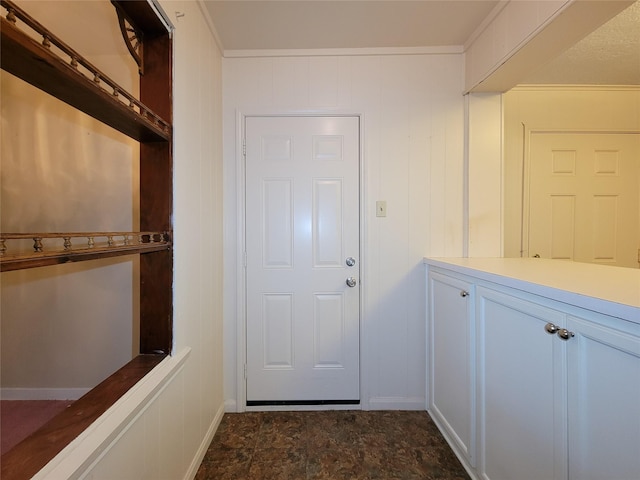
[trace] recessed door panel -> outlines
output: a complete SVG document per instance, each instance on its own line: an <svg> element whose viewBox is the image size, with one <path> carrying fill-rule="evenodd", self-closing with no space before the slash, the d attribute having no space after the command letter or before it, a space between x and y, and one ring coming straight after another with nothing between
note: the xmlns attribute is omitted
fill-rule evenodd
<svg viewBox="0 0 640 480"><path fill-rule="evenodd" d="M340 294L329 294L317 293L314 299L314 368L345 368L344 351L347 339L345 335L344 300L344 295Z"/></svg>
<svg viewBox="0 0 640 480"><path fill-rule="evenodd" d="M264 368L294 368L293 347L293 340L294 336L293 327L293 294L264 294L263 299L262 319L264 362Z"/></svg>
<svg viewBox="0 0 640 480"><path fill-rule="evenodd" d="M342 179L313 179L313 261L314 267L341 267L344 258L343 243L343 224Z"/></svg>

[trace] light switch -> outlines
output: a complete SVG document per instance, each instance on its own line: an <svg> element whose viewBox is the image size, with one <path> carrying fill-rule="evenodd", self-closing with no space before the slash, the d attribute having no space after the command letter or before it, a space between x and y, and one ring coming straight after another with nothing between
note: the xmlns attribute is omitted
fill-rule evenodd
<svg viewBox="0 0 640 480"><path fill-rule="evenodd" d="M379 217L386 217L387 213L387 202L385 201L377 201L376 204L376 216Z"/></svg>

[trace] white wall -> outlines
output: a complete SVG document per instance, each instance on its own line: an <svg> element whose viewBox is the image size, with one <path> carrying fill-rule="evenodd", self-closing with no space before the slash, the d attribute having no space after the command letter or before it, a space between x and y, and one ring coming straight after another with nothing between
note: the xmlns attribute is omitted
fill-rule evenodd
<svg viewBox="0 0 640 480"><path fill-rule="evenodd" d="M237 115L264 112L340 112L364 114L364 224L362 332L362 403L365 408L425 408L425 346L423 256L460 256L463 252L463 159L464 143L463 56L455 54L423 55L276 57L262 58L224 58L223 63L224 129L225 309L224 315L225 349L225 399L229 410L243 409L243 397L236 387L238 332L242 331L243 313L238 298L237 173ZM387 218L375 218L375 200L387 200Z"/></svg>
<svg viewBox="0 0 640 480"><path fill-rule="evenodd" d="M503 230L502 207L503 197L502 174L502 94L469 93L467 104L467 163L467 200L466 204L468 245L467 257L502 257L502 234Z"/></svg>
<svg viewBox="0 0 640 480"><path fill-rule="evenodd" d="M174 34L174 237L175 262L174 283L174 354L155 369L45 467L36 478L58 479L69 478L151 480L193 478L223 414L222 372L222 253L221 70L221 57L199 3L190 1L160 1L176 28Z"/></svg>
<svg viewBox="0 0 640 480"><path fill-rule="evenodd" d="M494 11L495 17L480 31L467 48L465 67L465 88L469 90L475 87L501 67L506 69L503 65L525 45L530 38L560 10L565 7L571 0L525 1L511 0L497 6L497 12Z"/></svg>

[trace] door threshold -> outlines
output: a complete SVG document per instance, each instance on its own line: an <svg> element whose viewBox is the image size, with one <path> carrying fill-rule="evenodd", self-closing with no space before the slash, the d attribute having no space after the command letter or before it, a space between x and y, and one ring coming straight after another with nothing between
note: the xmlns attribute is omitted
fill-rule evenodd
<svg viewBox="0 0 640 480"><path fill-rule="evenodd" d="M275 401L271 400L251 400L246 402L247 407L262 406L311 406L334 405L360 405L360 399L356 400L279 400Z"/></svg>

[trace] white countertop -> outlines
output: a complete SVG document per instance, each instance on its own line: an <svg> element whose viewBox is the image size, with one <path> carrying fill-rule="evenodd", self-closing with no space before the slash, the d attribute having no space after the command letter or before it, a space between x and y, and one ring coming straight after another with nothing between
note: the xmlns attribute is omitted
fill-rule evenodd
<svg viewBox="0 0 640 480"><path fill-rule="evenodd" d="M568 261L536 258L424 258L426 264L449 269L457 272L550 298L565 303L640 323L640 269L624 268Z"/></svg>

